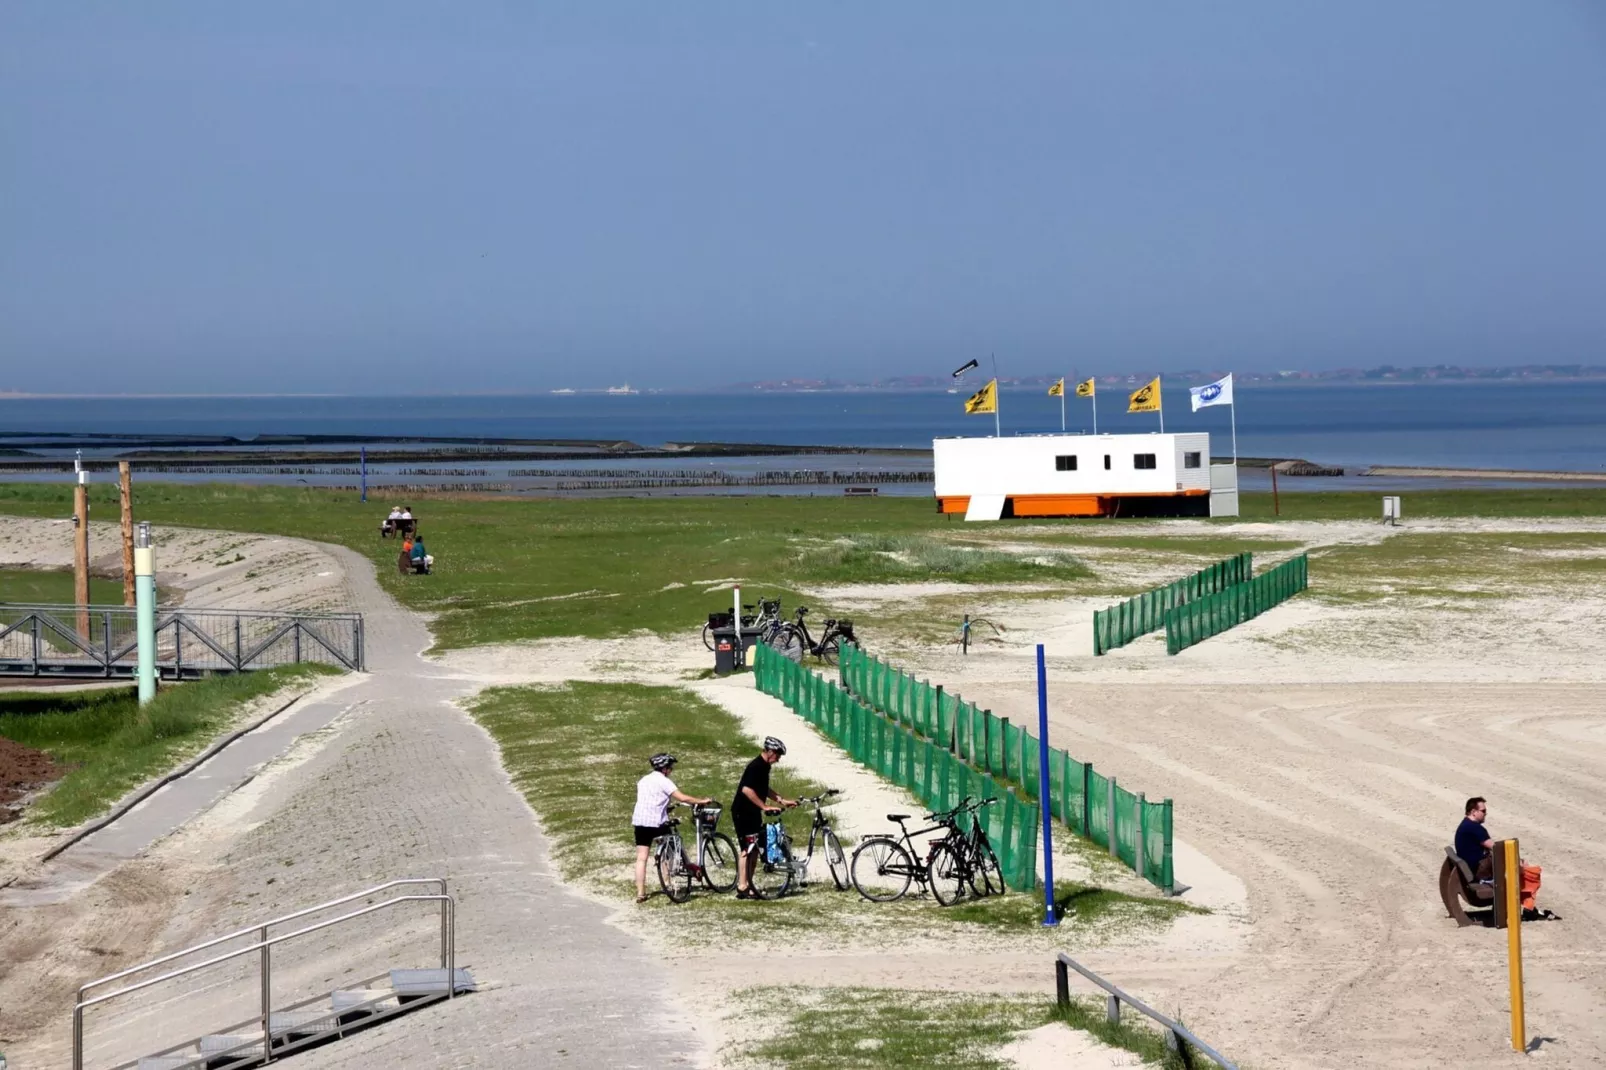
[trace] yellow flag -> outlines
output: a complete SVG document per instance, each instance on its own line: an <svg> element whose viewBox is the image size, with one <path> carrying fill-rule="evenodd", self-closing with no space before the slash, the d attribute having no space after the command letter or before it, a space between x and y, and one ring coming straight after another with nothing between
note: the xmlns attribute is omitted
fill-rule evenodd
<svg viewBox="0 0 1606 1070"><path fill-rule="evenodd" d="M1055 397L1064 397L1065 381L1062 377L1048 389L1048 396Z"/></svg>
<svg viewBox="0 0 1606 1070"><path fill-rule="evenodd" d="M1095 380L1091 378L1077 384L1075 390L1076 397L1095 397Z"/></svg>
<svg viewBox="0 0 1606 1070"><path fill-rule="evenodd" d="M1160 377L1156 378L1132 393L1129 399L1128 413L1158 411L1161 406L1161 396Z"/></svg>
<svg viewBox="0 0 1606 1070"><path fill-rule="evenodd" d="M997 412L997 379L992 379L981 389L965 402L964 408L965 414L991 414Z"/></svg>

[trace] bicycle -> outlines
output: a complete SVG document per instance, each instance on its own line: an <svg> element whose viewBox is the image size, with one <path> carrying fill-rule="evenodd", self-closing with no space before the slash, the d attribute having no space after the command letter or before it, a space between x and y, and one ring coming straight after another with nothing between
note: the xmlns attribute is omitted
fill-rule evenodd
<svg viewBox="0 0 1606 1070"><path fill-rule="evenodd" d="M789 834L782 823L780 815L766 816L766 831L746 849L757 854L753 867L751 885L763 898L779 898L787 894L794 882L800 887L808 885L808 872L818 843L823 854L834 886L839 891L848 889L850 881L847 859L836 834L823 810L824 800L841 794L840 789L830 789L814 797L798 799L794 805L815 807L810 829L807 854L800 860L794 855ZM769 845L768 826L777 828L777 842L773 852Z"/></svg>
<svg viewBox="0 0 1606 1070"><path fill-rule="evenodd" d="M670 817L667 822L668 830L655 841L654 858L660 884L667 897L674 903L684 902L690 897L693 880L700 879L713 892L728 892L734 888L737 880L735 843L727 836L716 829L722 809L718 804L703 804L693 807L697 861L693 862L687 855L679 830L680 818Z"/></svg>
<svg viewBox="0 0 1606 1070"><path fill-rule="evenodd" d="M973 803L968 796L957 809L969 814L972 828L959 839L966 853L970 889L978 898L1003 893L1008 890L1002 877L1001 866L979 817L981 810L998 802L995 797Z"/></svg>
<svg viewBox="0 0 1606 1070"><path fill-rule="evenodd" d="M754 610L753 614L744 614L741 623L743 629L762 628L758 641L768 643L778 629L784 625L780 616L781 600L777 599L761 600L756 604L744 604L743 609ZM706 648L712 652L716 649L712 624L705 623L702 632L702 639Z"/></svg>
<svg viewBox="0 0 1606 1070"><path fill-rule="evenodd" d="M900 836L878 834L866 838L855 851L851 865L852 882L863 898L875 902L892 902L904 897L913 882L929 888L939 905L951 905L962 897L972 877L967 848L961 846L965 836L958 827L956 810L926 815L926 820L935 822L928 827L910 832L904 823L911 819L908 814L889 814L887 819L899 825ZM924 861L919 860L913 838L940 830L946 833L944 837L930 844Z"/></svg>
<svg viewBox="0 0 1606 1070"><path fill-rule="evenodd" d="M816 643L808 629L805 618L809 611L807 607L799 607L795 612L795 621L786 623L779 627L769 645L795 663L800 663L805 652L816 656L827 664L836 665L839 659L842 641L857 643L851 620L826 619L820 641Z"/></svg>

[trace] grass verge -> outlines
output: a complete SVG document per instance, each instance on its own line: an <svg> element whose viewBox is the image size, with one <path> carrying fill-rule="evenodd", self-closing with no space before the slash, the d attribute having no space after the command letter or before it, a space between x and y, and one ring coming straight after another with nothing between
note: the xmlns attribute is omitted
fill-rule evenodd
<svg viewBox="0 0 1606 1070"><path fill-rule="evenodd" d="M1128 1019L1113 1025L1105 1019L1101 1000L1075 997L1067 1009L1029 994L980 994L857 987L811 989L766 986L739 991L733 999L744 1008L737 1022L739 1035L754 1035L735 1058L738 1066L782 1067L786 1070L835 1070L849 1066L861 1070L891 1070L914 1066L939 1070L1006 1070L1014 1064L1003 1060L1001 1050L1021 1033L1057 1022L1089 1033L1109 1046L1133 1053L1143 1064L1170 1070L1184 1065L1158 1031Z"/></svg>
<svg viewBox="0 0 1606 1070"><path fill-rule="evenodd" d="M713 796L728 807L743 766L758 750L735 716L684 688L621 683L572 682L560 686L495 688L479 693L469 710L497 741L510 778L541 818L562 877L624 906L633 901L633 846L629 831L635 784L647 771L647 757L665 749L679 757L676 784L688 794ZM777 903L746 903L698 889L686 904L674 905L655 893L643 909L676 920L666 939L692 944L738 939L806 938L815 944L949 935L1009 931L1050 944L1040 925L1040 896L1014 894L943 908L915 893L896 903L876 904L833 887L822 859L815 858L810 883ZM1161 928L1181 914L1200 910L1174 900L1152 899L1064 883L1058 887L1066 911L1081 922L1096 922L1099 936ZM774 773L775 788L788 797L816 794L823 787L783 764ZM799 810L787 815L796 853L805 854L811 813ZM657 893L656 878L649 873L649 892ZM727 816L720 831L732 832ZM800 722L796 731L813 731Z"/></svg>
<svg viewBox="0 0 1606 1070"><path fill-rule="evenodd" d="M71 826L94 817L133 788L196 753L235 721L241 704L288 686L309 684L315 676L334 671L317 665L301 665L228 676L216 676L180 685L165 686L148 706L139 707L136 688L67 692L0 693L0 737L43 751L70 772L28 809L25 820L55 827Z"/></svg>
<svg viewBox="0 0 1606 1070"><path fill-rule="evenodd" d="M0 602L61 604L75 602L74 576L71 570L0 569ZM123 586L121 580L112 580L91 576L90 581L90 602L97 605L121 605L123 601Z"/></svg>

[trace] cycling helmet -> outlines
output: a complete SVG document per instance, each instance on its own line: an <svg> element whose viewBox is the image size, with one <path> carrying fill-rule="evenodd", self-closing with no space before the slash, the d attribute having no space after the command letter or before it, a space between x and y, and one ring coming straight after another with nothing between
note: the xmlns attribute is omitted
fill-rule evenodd
<svg viewBox="0 0 1606 1070"><path fill-rule="evenodd" d="M783 741L776 737L772 736L767 736L763 742L763 749L774 752L779 755L785 756L787 749Z"/></svg>
<svg viewBox="0 0 1606 1070"><path fill-rule="evenodd" d="M650 764L653 769L661 772L666 771L676 764L677 759L672 754L666 753L659 753L652 756L650 760Z"/></svg>

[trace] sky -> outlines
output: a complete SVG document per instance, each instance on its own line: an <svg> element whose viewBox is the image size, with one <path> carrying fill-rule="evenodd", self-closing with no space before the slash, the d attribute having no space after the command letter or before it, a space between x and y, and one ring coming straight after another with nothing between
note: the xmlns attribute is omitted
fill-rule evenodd
<svg viewBox="0 0 1606 1070"><path fill-rule="evenodd" d="M1606 356L1606 7L1597 0L1160 3L423 3L407 0L243 4L13 0L0 7L0 390L51 392L493 392L610 385L695 388L757 379L938 375L991 352L1005 375L1465 363L1601 362Z"/></svg>

